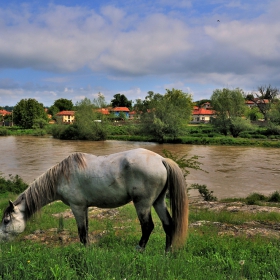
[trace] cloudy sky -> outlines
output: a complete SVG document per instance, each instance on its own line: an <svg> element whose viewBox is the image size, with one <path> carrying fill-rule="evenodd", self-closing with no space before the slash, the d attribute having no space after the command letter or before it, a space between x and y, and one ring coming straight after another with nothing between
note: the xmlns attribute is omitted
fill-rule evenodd
<svg viewBox="0 0 280 280"><path fill-rule="evenodd" d="M151 1L131 0L105 0L101 1L83 0L30 0L24 1L10 0L0 2L0 106L15 106L21 99L34 98L46 106L50 106L59 98L71 99L74 103L86 97L93 100L100 91L109 103L115 93L124 94L130 100L144 98L149 90L164 94L166 89L176 88L193 95L194 100L209 98L215 89L224 87L233 88L239 87L246 91L251 92L261 85L270 85L280 88L280 0L155 0Z"/></svg>

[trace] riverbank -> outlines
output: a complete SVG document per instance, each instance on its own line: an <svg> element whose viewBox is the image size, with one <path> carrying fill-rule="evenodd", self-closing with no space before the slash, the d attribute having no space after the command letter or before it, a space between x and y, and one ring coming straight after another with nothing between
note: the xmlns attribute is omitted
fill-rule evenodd
<svg viewBox="0 0 280 280"><path fill-rule="evenodd" d="M276 139L272 140L258 139L234 138L230 136L218 137L209 137L205 136L197 137L183 136L175 139L169 138L165 138L162 143L178 144L201 145L216 145L239 146L246 146L263 147L280 148L280 140ZM156 142L153 138L131 135L109 135L108 140L134 141L149 142Z"/></svg>
<svg viewBox="0 0 280 280"><path fill-rule="evenodd" d="M269 147L274 148L280 148L280 135L275 135L267 133L264 129L260 129L254 132L241 134L242 137L235 138L231 136L225 136L218 133L209 125L198 125L194 126L190 125L185 127L185 134L174 138L168 136L164 137L161 143L179 144L200 145L216 145L239 146ZM137 129L137 126L128 123L119 126L111 125L107 135L106 140L132 141L145 142L158 142L154 137L146 135L141 135ZM0 128L0 136L7 136L11 135L16 136L28 135L35 136L52 136L51 132L53 125L49 125L44 129L23 129L16 127L4 127Z"/></svg>

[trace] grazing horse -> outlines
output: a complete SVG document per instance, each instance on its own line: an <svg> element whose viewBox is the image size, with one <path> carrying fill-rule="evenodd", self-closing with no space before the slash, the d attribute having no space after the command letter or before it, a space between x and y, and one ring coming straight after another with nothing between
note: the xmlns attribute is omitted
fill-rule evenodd
<svg viewBox="0 0 280 280"><path fill-rule="evenodd" d="M70 206L76 220L80 240L84 245L88 245L88 207L93 206L101 208L113 208L121 206L133 201L142 228L142 236L137 247L140 250L144 250L154 226L151 215L151 207L153 206L161 221L166 235L166 245L165 250L169 251L172 245L179 247L183 245L187 234L188 220L188 201L185 180L181 170L175 162L146 149L141 148L104 156L96 156L84 153L74 153L47 171L30 184L28 188L16 198L14 202L10 202L4 213L0 226L0 240L10 240L15 235L23 232L26 226L26 221L37 211L50 202L60 200ZM172 218L168 211L165 202L166 191L169 190Z"/></svg>

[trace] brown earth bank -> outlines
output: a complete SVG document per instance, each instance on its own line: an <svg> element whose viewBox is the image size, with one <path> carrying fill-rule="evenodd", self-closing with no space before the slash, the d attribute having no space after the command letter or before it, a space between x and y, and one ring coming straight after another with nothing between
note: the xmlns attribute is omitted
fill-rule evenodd
<svg viewBox="0 0 280 280"><path fill-rule="evenodd" d="M201 220L189 224L189 227L195 229L204 226L212 226L216 227L219 236L227 235L232 236L244 236L248 237L259 236L276 238L280 238L280 223L276 222L250 221L238 224L239 225L233 224ZM190 211L193 211L201 209L205 209L216 212L225 211L235 213L239 212L256 214L257 213L280 213L280 208L268 206L248 205L241 202L209 202L198 199L191 199L190 204ZM68 230L56 228L52 228L47 230L37 230L31 234L30 234L21 238L25 240L29 240L50 245L65 245L76 242L79 242L77 232L69 232ZM118 209L100 209L92 206L89 210L89 219L118 219L119 211ZM97 242L102 236L106 235L110 230L98 230L90 231L89 235L91 243ZM61 213L53 214L53 216L58 218L62 217L64 219L74 218L71 209ZM122 225L120 220L120 226L113 228L116 234L126 228Z"/></svg>

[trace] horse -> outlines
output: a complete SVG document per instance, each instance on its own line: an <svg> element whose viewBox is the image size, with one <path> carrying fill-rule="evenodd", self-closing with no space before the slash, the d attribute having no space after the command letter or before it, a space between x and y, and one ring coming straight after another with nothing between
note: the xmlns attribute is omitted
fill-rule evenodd
<svg viewBox="0 0 280 280"><path fill-rule="evenodd" d="M188 221L188 197L186 191L186 183L182 171L174 161L146 149L140 148L103 156L97 156L90 154L77 152L72 154L48 170L31 183L26 190L19 195L14 202L9 201L9 206L5 209L0 226L0 241L10 241L18 234L25 230L27 220L44 206L56 200L60 200L71 208L75 218L81 244L89 245L88 228L88 207L93 206L101 208L115 208L133 202L141 226L142 236L137 246L138 250L144 250L154 226L151 214L151 207L153 206L162 223L166 236L165 249L166 253L173 248L183 247L187 235ZM165 202L166 193L169 189L171 216Z"/></svg>

